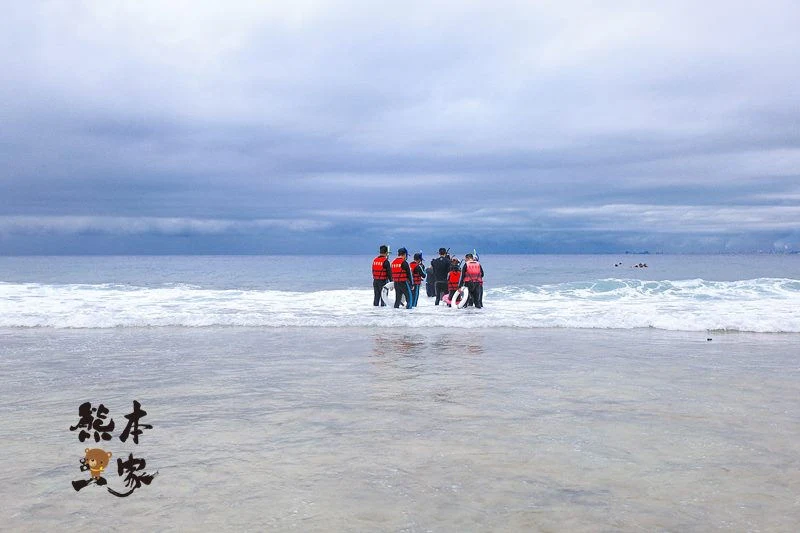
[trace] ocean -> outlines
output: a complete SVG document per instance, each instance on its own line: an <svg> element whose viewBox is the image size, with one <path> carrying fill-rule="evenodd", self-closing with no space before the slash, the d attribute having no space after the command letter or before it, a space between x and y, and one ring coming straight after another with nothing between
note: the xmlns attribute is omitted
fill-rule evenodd
<svg viewBox="0 0 800 533"><path fill-rule="evenodd" d="M800 255L684 256L654 255L484 256L485 290L483 310L437 307L423 294L416 309L373 308L369 256L103 257L0 257L0 530L16 531L155 529L164 531L795 531L800 523ZM113 453L102 485L72 486L90 479L80 462L89 447ZM140 421L138 443L122 434L132 420ZM82 417L82 404L109 411ZM136 401L147 414L137 419Z"/></svg>
<svg viewBox="0 0 800 533"><path fill-rule="evenodd" d="M372 308L370 256L64 257L0 257L0 327L104 328L177 326L186 327L237 326L264 327L312 327L575 328L612 329L651 328L680 331L800 332L800 255L699 256L633 255L609 256L482 256L485 272L485 309L459 311L436 306L423 294L418 307L404 314Z"/></svg>

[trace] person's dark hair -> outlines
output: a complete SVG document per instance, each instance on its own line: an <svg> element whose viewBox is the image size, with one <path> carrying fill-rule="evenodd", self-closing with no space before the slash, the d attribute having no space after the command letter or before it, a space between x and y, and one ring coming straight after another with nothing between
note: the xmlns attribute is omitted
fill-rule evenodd
<svg viewBox="0 0 800 533"><path fill-rule="evenodd" d="M447 252L448 251L444 248L443 247L439 248L439 254L441 255L445 255Z"/></svg>
<svg viewBox="0 0 800 533"><path fill-rule="evenodd" d="M407 251L406 248L402 247L398 249L398 255L407 255Z"/></svg>
<svg viewBox="0 0 800 533"><path fill-rule="evenodd" d="M386 245L380 245L379 249L379 253L384 254L388 253L388 246Z"/></svg>

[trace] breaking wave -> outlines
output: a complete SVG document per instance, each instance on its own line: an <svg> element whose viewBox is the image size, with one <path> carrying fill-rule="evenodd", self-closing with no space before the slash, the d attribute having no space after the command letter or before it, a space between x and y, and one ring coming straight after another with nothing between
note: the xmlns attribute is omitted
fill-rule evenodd
<svg viewBox="0 0 800 533"><path fill-rule="evenodd" d="M215 290L186 285L169 285L154 287L108 284L66 284L0 283L0 327L29 328L93 328L242 326L247 327L421 327L476 328L580 328L627 329L648 327L667 330L697 331L712 330L760 332L800 332L800 280L761 278L739 281L707 281L700 279L672 281L648 281L625 279L611 279L543 285L507 286L486 289L483 310L459 310L433 305L433 298L421 297L419 306L411 311L372 307L372 289L301 292L270 290Z"/></svg>

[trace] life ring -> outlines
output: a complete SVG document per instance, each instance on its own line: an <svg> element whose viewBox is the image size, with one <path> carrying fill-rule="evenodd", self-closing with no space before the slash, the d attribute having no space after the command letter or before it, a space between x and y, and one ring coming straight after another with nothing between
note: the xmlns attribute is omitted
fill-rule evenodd
<svg viewBox="0 0 800 533"><path fill-rule="evenodd" d="M465 286L461 286L463 287L458 288L454 294L451 303L453 305L459 309L461 309L465 307L469 298L469 289Z"/></svg>
<svg viewBox="0 0 800 533"><path fill-rule="evenodd" d="M394 282L389 282L382 288L381 297L384 304L389 307L393 307L395 302L395 295ZM401 306L406 308L407 304L405 294L401 298Z"/></svg>

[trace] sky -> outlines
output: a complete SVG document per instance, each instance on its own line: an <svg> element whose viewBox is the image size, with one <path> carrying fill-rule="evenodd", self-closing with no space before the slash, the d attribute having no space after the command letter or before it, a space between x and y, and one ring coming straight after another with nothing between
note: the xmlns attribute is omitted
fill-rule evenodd
<svg viewBox="0 0 800 533"><path fill-rule="evenodd" d="M0 254L372 254L380 244L432 251L441 246L491 253L721 253L800 252L800 4L795 1L446 1L148 1L19 1L0 21Z"/></svg>

